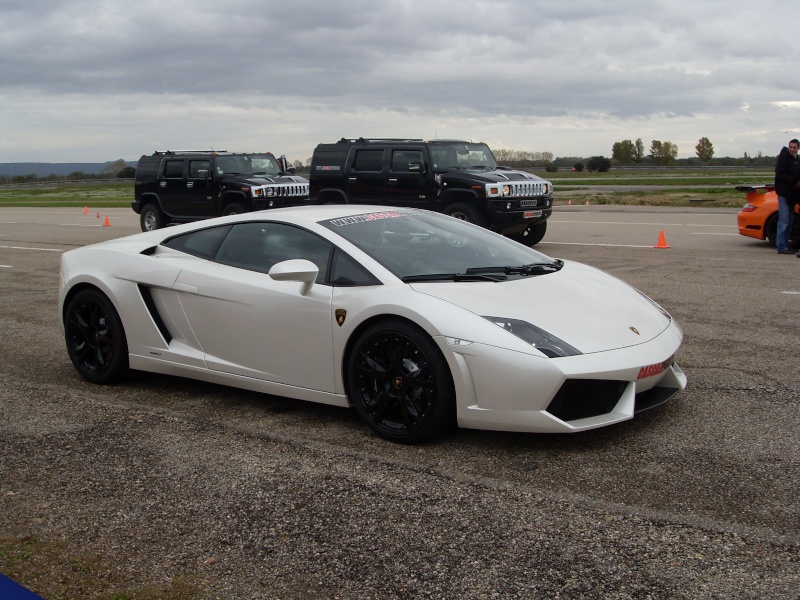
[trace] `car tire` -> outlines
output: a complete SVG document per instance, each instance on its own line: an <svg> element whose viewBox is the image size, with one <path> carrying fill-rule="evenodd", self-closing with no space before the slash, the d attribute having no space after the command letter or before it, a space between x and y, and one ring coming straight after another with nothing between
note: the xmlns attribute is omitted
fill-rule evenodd
<svg viewBox="0 0 800 600"><path fill-rule="evenodd" d="M767 219L764 226L764 230L765 238L773 248L777 246L777 227L779 218L777 211Z"/></svg>
<svg viewBox="0 0 800 600"><path fill-rule="evenodd" d="M529 226L521 232L510 234L507 237L529 247L537 244L542 240L546 232L547 226L547 221L536 225Z"/></svg>
<svg viewBox="0 0 800 600"><path fill-rule="evenodd" d="M222 213L223 216L235 215L247 213L248 211L247 207L244 204L235 202L227 205L224 209Z"/></svg>
<svg viewBox="0 0 800 600"><path fill-rule="evenodd" d="M77 371L88 381L100 384L112 383L121 379L126 375L129 369L127 340L121 320L111 301L101 292L94 288L88 288L78 292L69 302L64 315L65 339L69 356Z"/></svg>
<svg viewBox="0 0 800 600"><path fill-rule="evenodd" d="M390 319L372 325L360 334L353 345L346 366L347 387L350 399L362 420L378 435L393 442L413 444L429 440L455 426L456 422L455 392L451 374L443 355L430 336L415 326L399 319Z"/></svg>
<svg viewBox="0 0 800 600"><path fill-rule="evenodd" d="M488 227L488 219L484 212L478 207L472 204L458 202L449 205L443 210L444 214L484 227Z"/></svg>
<svg viewBox="0 0 800 600"><path fill-rule="evenodd" d="M159 229L165 226L167 221L164 214L156 204L147 204L142 209L140 215L140 227L143 232L152 231Z"/></svg>

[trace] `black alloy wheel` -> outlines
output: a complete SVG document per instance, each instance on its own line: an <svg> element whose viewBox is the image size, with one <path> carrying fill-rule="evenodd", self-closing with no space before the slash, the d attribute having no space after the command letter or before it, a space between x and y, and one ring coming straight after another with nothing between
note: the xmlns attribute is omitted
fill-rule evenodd
<svg viewBox="0 0 800 600"><path fill-rule="evenodd" d="M347 378L349 395L360 417L379 435L392 441L410 444L426 441L454 426L456 421L455 394L451 375L447 364L439 349L428 335L412 325L400 320L390 320L373 325L361 334L354 345L347 364Z"/></svg>
<svg viewBox="0 0 800 600"><path fill-rule="evenodd" d="M77 293L70 301L65 312L65 337L68 353L75 367L84 378L94 383L111 383L120 379L127 373L129 367L127 341L119 315L108 298L97 289L86 289Z"/></svg>

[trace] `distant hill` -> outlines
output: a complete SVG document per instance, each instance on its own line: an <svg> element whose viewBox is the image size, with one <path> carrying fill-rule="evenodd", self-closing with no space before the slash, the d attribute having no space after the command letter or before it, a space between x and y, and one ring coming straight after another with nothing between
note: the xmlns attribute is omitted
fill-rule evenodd
<svg viewBox="0 0 800 600"><path fill-rule="evenodd" d="M54 163L32 162L6 163L0 163L0 176L22 176L34 174L38 177L45 177L49 175L65 176L75 172L81 172L87 174L99 174L103 169L115 161L110 161L102 163ZM138 161L126 161L128 165L136 167Z"/></svg>

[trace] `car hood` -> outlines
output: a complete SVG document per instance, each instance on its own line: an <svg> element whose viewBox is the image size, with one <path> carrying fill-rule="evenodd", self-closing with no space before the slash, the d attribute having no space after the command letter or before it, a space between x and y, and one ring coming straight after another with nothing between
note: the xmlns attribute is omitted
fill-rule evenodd
<svg viewBox="0 0 800 600"><path fill-rule="evenodd" d="M279 183L308 183L308 180L302 177L290 175L280 176L276 175L271 177L251 175L242 175L238 176L225 177L225 183L245 183L256 186L261 186Z"/></svg>
<svg viewBox="0 0 800 600"><path fill-rule="evenodd" d="M633 346L650 341L668 328L672 318L655 303L632 287L611 275L583 264L566 261L563 268L557 272L498 283L466 282L453 283L445 282L410 284L414 290L437 298L479 315L523 320L545 330L586 354ZM462 335L468 339L468 332Z"/></svg>
<svg viewBox="0 0 800 600"><path fill-rule="evenodd" d="M451 171L443 176L445 179L449 177L458 178L467 178L482 182L493 183L501 183L511 181L547 181L537 176L527 172L504 169L480 171L482 170L469 170Z"/></svg>

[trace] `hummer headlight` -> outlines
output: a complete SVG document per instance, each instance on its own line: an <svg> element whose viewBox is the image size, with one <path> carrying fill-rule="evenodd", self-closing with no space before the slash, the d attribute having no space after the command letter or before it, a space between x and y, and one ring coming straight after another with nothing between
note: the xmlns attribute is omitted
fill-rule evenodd
<svg viewBox="0 0 800 600"><path fill-rule="evenodd" d="M503 196L507 196L511 194L511 187L508 185L504 185L502 189Z"/></svg>

